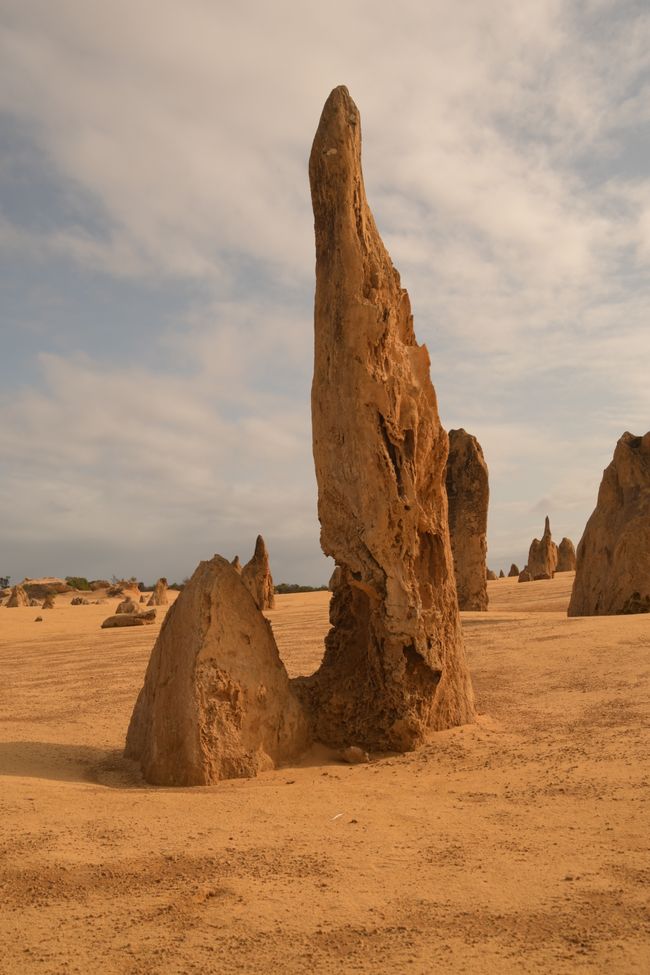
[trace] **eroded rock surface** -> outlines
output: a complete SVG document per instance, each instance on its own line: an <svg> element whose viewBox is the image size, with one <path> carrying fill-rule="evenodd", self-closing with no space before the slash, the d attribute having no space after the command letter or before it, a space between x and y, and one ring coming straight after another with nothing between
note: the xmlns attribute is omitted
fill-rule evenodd
<svg viewBox="0 0 650 975"><path fill-rule="evenodd" d="M116 609L116 614L120 615L124 614L128 615L137 614L140 612L139 607L139 599L137 603L133 598L129 596L119 603Z"/></svg>
<svg viewBox="0 0 650 975"><path fill-rule="evenodd" d="M647 612L650 601L650 431L641 438L625 432L617 443L612 461L604 472L595 509L588 521L577 551L576 575L568 611L569 616L610 615Z"/></svg>
<svg viewBox="0 0 650 975"><path fill-rule="evenodd" d="M563 537L558 547L558 562L555 572L575 571L576 566L576 552L572 540L566 537Z"/></svg>
<svg viewBox="0 0 650 975"><path fill-rule="evenodd" d="M30 599L22 585L18 584L12 588L8 600L5 605L8 608L26 607L30 605Z"/></svg>
<svg viewBox="0 0 650 975"><path fill-rule="evenodd" d="M552 539L549 517L546 515L544 532L541 539L533 539L529 551L528 562L526 568L533 580L552 578L556 570L558 559L558 551L557 546Z"/></svg>
<svg viewBox="0 0 650 975"><path fill-rule="evenodd" d="M366 200L361 167L361 130L359 113L346 88L335 88L326 102L312 148L309 167L316 240L315 365L312 389L313 450L316 469L322 549L341 567L341 578L330 603L331 628L321 669L298 685L311 714L316 737L337 748L354 744L367 750L410 749L425 740L429 732L474 720L472 688L464 656L449 535L445 475L449 441L439 419L428 353L415 339L409 298L382 242Z"/></svg>
<svg viewBox="0 0 650 975"><path fill-rule="evenodd" d="M201 563L168 612L155 645L129 727L125 755L140 762L145 779L154 784L187 786L212 784L220 779L249 776L295 758L308 745L308 723L292 690L270 628L236 570L224 559L216 555L211 561Z"/></svg>
<svg viewBox="0 0 650 975"><path fill-rule="evenodd" d="M167 578L161 577L155 584L152 594L147 604L149 606L164 606L168 605L167 589L168 587Z"/></svg>
<svg viewBox="0 0 650 975"><path fill-rule="evenodd" d="M101 628L118 628L132 626L140 626L155 623L156 612L155 608L147 611L132 613L125 613L118 615L114 615L103 621Z"/></svg>
<svg viewBox="0 0 650 975"><path fill-rule="evenodd" d="M253 556L250 560L241 570L242 580L251 593L259 610L265 610L274 608L275 596L273 580L271 574L268 554L263 537L258 535Z"/></svg>
<svg viewBox="0 0 650 975"><path fill-rule="evenodd" d="M446 482L450 536L459 605L460 610L486 611L488 606L486 559L487 549L487 520L489 497L488 471L481 447L476 438L463 429L449 430L449 453L446 471Z"/></svg>

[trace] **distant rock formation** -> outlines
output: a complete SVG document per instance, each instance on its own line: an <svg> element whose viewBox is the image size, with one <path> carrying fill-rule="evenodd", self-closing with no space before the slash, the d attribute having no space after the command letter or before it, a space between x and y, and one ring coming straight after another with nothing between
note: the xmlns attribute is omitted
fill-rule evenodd
<svg viewBox="0 0 650 975"><path fill-rule="evenodd" d="M30 598L29 601L29 606L34 607L40 607L40 605L39 600L38 600L34 598Z"/></svg>
<svg viewBox="0 0 650 975"><path fill-rule="evenodd" d="M361 167L361 130L359 112L344 86L332 91L324 107L311 152L309 167L316 242L315 363L312 391L313 452L316 470L322 550L342 567L342 583L336 587L330 603L330 630L321 667L315 674L296 683L312 717L316 738L334 747L407 750L425 741L430 731L474 720L473 696L464 654L450 544L445 483L448 439L440 423L427 350L416 342L408 296L381 240L366 200Z"/></svg>
<svg viewBox="0 0 650 975"><path fill-rule="evenodd" d="M123 615L140 614L139 605L132 597L128 597L119 603L116 609L116 615Z"/></svg>
<svg viewBox="0 0 650 975"><path fill-rule="evenodd" d="M161 577L156 583L147 605L152 606L164 606L168 605L167 589L168 587L167 578Z"/></svg>
<svg viewBox="0 0 650 975"><path fill-rule="evenodd" d="M520 571L517 565L513 563L510 568L508 575L508 577L514 577L519 576L520 572Z"/></svg>
<svg viewBox="0 0 650 975"><path fill-rule="evenodd" d="M11 590L8 600L5 604L6 608L11 608L28 607L30 604L30 600L22 584L16 584Z"/></svg>
<svg viewBox="0 0 650 975"><path fill-rule="evenodd" d="M493 581L497 579L497 576L495 571L487 568L486 573L486 579L489 581Z"/></svg>
<svg viewBox="0 0 650 975"><path fill-rule="evenodd" d="M549 517L546 515L544 532L541 540L534 538L529 550L527 569L533 580L552 578L558 562L558 551L557 546L552 540Z"/></svg>
<svg viewBox="0 0 650 975"><path fill-rule="evenodd" d="M449 431L449 453L446 470L446 486L448 501L448 513L450 536L459 606L459 610L486 611L488 606L486 563L487 545L487 519L489 499L488 471L481 447L476 438L462 429Z"/></svg>
<svg viewBox="0 0 650 975"><path fill-rule="evenodd" d="M27 577L23 580L22 585L29 598L41 600L51 593L55 594L66 593L72 591L72 587L63 579L56 577L44 577L33 579Z"/></svg>
<svg viewBox="0 0 650 975"><path fill-rule="evenodd" d="M530 573L526 567L525 569L520 572L518 578L518 583L532 582L532 577Z"/></svg>
<svg viewBox="0 0 650 975"><path fill-rule="evenodd" d="M647 611L650 594L650 431L641 438L625 432L617 443L612 461L604 472L595 509L588 521L577 551L576 573L568 611L568 616L613 615Z"/></svg>
<svg viewBox="0 0 650 975"><path fill-rule="evenodd" d="M99 590L104 589L108 590L111 586L111 583L107 580L94 580L89 583L91 591L95 592Z"/></svg>
<svg viewBox="0 0 650 975"><path fill-rule="evenodd" d="M123 596L127 598L131 598L134 602L138 602L141 595L138 583L133 579L128 580L121 580L110 585L107 590L107 596L114 597Z"/></svg>
<svg viewBox="0 0 650 975"><path fill-rule="evenodd" d="M48 594L45 598L42 604L42 609L53 609L55 605L55 602L53 594Z"/></svg>
<svg viewBox="0 0 650 975"><path fill-rule="evenodd" d="M274 609L275 599L274 586L271 574L268 554L263 537L258 534L253 557L241 570L242 580L250 592L260 610Z"/></svg>
<svg viewBox="0 0 650 975"><path fill-rule="evenodd" d="M270 628L240 576L227 560L216 555L211 561L201 563L168 612L152 652L144 682L131 719L124 755L139 762L145 779L153 784L186 786L212 784L220 779L251 776L297 757L309 742L307 721L291 687Z"/></svg>
<svg viewBox="0 0 650 975"><path fill-rule="evenodd" d="M241 574L242 570L241 560L237 554L231 562L231 564L236 571Z"/></svg>
<svg viewBox="0 0 650 975"><path fill-rule="evenodd" d="M499 573L499 579L505 578L505 574L502 568Z"/></svg>
<svg viewBox="0 0 650 975"><path fill-rule="evenodd" d="M156 608L143 612L117 614L109 617L103 621L100 628L118 628L130 626L139 626L151 624L155 622L156 614Z"/></svg>
<svg viewBox="0 0 650 975"><path fill-rule="evenodd" d="M576 566L576 553L572 540L564 536L558 548L558 562L555 572L575 571Z"/></svg>

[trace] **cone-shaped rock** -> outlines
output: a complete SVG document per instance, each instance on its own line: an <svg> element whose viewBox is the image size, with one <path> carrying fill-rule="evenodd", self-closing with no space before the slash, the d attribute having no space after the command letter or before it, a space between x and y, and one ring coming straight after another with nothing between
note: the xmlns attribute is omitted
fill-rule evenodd
<svg viewBox="0 0 650 975"><path fill-rule="evenodd" d="M476 438L463 429L449 430L449 454L446 471L446 482L450 536L459 605L460 610L487 611L488 599L486 582L487 520L489 497L488 471L481 447Z"/></svg>
<svg viewBox="0 0 650 975"><path fill-rule="evenodd" d="M30 605L30 599L22 585L18 584L12 588L7 603L5 604L7 608L11 608L26 607Z"/></svg>
<svg viewBox="0 0 650 975"><path fill-rule="evenodd" d="M572 540L566 537L563 537L558 548L558 559L556 572L574 571L576 567L576 552Z"/></svg>
<svg viewBox="0 0 650 975"><path fill-rule="evenodd" d="M167 579L162 576L155 584L152 594L147 604L149 606L164 606L168 604L167 591L168 586Z"/></svg>
<svg viewBox="0 0 650 975"><path fill-rule="evenodd" d="M144 682L128 730L125 755L140 762L145 779L153 784L176 785L205 785L227 778L250 776L296 757L308 744L307 723L299 703L293 693L267 620L263 617L240 576L228 561L216 555L211 561L201 563L168 612L151 655Z"/></svg>
<svg viewBox="0 0 650 975"><path fill-rule="evenodd" d="M556 571L558 559L558 551L557 546L552 540L549 517L545 517L545 527L542 539L533 539L529 551L527 569L532 579L551 579Z"/></svg>
<svg viewBox="0 0 650 975"><path fill-rule="evenodd" d="M242 567L240 559L237 554L232 561L231 564L239 574L242 572Z"/></svg>
<svg viewBox="0 0 650 975"><path fill-rule="evenodd" d="M341 568L341 580L332 597L326 651L320 669L300 686L311 712L317 737L330 745L405 750L423 741L429 731L474 720L473 699L461 635L448 527L445 474L449 440L440 423L427 350L416 342L408 296L381 240L367 204L361 169L360 115L346 88L338 87L327 99L313 145L309 167L316 240L315 360L312 394L313 449L316 471L322 548Z"/></svg>
<svg viewBox="0 0 650 975"><path fill-rule="evenodd" d="M508 577L514 577L519 575L520 571L517 565L513 563L510 568L508 575Z"/></svg>
<svg viewBox="0 0 650 975"><path fill-rule="evenodd" d="M271 574L268 554L263 537L258 534L253 557L240 571L242 580L251 593L259 609L265 610L274 608L275 598L273 580Z"/></svg>
<svg viewBox="0 0 650 975"><path fill-rule="evenodd" d="M597 505L588 522L577 550L576 574L568 612L569 616L604 615L650 612L650 432L639 438L626 431L617 443L612 461L604 472L598 495Z"/></svg>

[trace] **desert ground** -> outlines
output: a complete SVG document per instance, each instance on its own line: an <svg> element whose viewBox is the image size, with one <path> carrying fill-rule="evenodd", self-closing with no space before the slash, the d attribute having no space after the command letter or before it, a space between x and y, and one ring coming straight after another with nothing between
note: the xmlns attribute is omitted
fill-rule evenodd
<svg viewBox="0 0 650 975"><path fill-rule="evenodd" d="M374 756L369 764L346 766L324 749L314 749L299 766L196 789L155 788L143 784L137 768L120 757L128 721L164 611L154 626L102 631L99 625L115 605L71 606L59 596L55 610L0 609L0 973L27 973L314 973L647 973L650 969L650 801L650 616L566 619L572 574L564 572L551 581L524 584L512 579L489 582L490 612L461 614L480 715L478 723L435 735L427 747L406 755ZM290 674L310 673L319 664L327 622L328 593L280 596L269 618Z"/></svg>

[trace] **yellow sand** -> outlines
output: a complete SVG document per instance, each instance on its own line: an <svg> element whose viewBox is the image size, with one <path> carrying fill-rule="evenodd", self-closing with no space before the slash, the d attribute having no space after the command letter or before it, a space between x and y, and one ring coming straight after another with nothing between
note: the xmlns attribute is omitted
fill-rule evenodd
<svg viewBox="0 0 650 975"><path fill-rule="evenodd" d="M55 610L0 609L0 973L175 973L460 973L647 973L650 969L650 801L650 617L568 619L564 616L572 575L563 573L553 581L518 585L516 578L489 583L491 612L462 616L481 716L477 725L442 733L419 752L348 768L318 749L300 766L208 788L178 790L143 787L134 768L120 758L125 731L158 626L102 631L99 624L118 604L72 607L60 596ZM290 673L309 672L317 665L327 624L327 593L280 596L270 618Z"/></svg>

